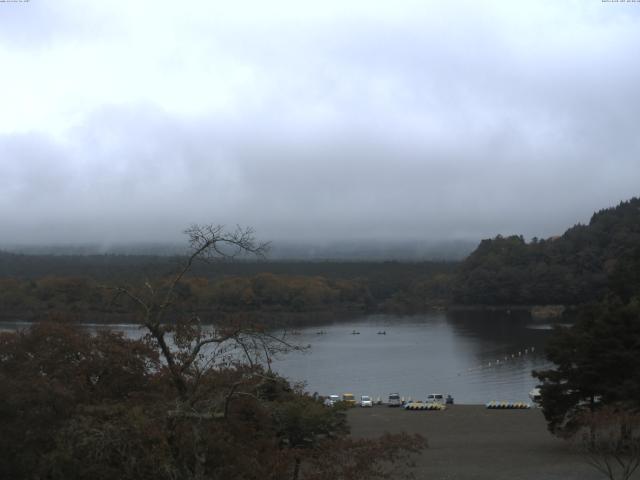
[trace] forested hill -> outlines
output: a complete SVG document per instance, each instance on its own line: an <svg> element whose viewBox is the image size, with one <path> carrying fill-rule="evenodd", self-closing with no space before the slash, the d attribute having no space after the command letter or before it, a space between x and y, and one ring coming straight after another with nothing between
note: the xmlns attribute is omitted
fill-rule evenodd
<svg viewBox="0 0 640 480"><path fill-rule="evenodd" d="M478 247L459 267L453 294L454 303L496 305L519 304L579 304L598 299L609 290L626 299L640 291L640 198L633 198L614 207L601 210L593 215L588 225L577 225L567 230L562 236L545 239L533 239L528 244L521 236L499 237L482 241Z"/></svg>

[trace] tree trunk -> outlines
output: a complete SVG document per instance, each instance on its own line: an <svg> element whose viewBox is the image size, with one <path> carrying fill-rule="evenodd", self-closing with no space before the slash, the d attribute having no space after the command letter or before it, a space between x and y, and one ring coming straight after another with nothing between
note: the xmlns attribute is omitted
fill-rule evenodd
<svg viewBox="0 0 640 480"><path fill-rule="evenodd" d="M194 480L204 480L206 477L206 466L207 448L201 435L200 426L197 422L193 424L192 432L193 430L194 450L194 458L195 462L194 469Z"/></svg>
<svg viewBox="0 0 640 480"><path fill-rule="evenodd" d="M301 460L300 458L296 456L295 458L295 462L293 474L293 480L298 480L300 469Z"/></svg>

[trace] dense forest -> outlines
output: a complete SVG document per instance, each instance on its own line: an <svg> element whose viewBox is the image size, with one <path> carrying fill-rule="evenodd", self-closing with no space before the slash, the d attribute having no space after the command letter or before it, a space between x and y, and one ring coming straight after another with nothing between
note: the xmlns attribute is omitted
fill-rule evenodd
<svg viewBox="0 0 640 480"><path fill-rule="evenodd" d="M453 305L525 306L536 305L579 305L602 297L613 288L628 299L640 286L640 199L634 198L615 207L602 210L593 215L588 225L576 225L557 237L527 241L521 236L498 237L485 240L462 262L373 262L318 261L312 262L256 260L197 262L182 283L176 308L197 312L204 318L210 313L251 312L267 317L287 313L309 319L308 313L350 313L380 311L406 312ZM55 312L95 321L119 321L130 312L130 305L115 306L110 288L119 285L140 285L150 278L161 281L175 271L182 258L173 256L117 255L29 255L0 252L0 311L3 318L32 320Z"/></svg>
<svg viewBox="0 0 640 480"><path fill-rule="evenodd" d="M639 286L638 269L640 254L640 198L634 198L615 207L602 210L593 215L588 225L576 225L565 232L562 236L545 239L534 239L527 243L522 236L497 237L490 240L483 240L478 247L460 266L453 284L452 299L454 303L465 304L508 305L556 304L577 305L602 297L614 283L629 295Z"/></svg>
<svg viewBox="0 0 640 480"><path fill-rule="evenodd" d="M425 298L430 302L442 304L450 293L441 287L448 282L441 280L452 277L456 264L451 262L340 262L242 261L198 261L180 286L179 309L197 312L205 319L208 313L251 312L265 316L286 313L301 314L375 311L404 308L415 295L421 303ZM130 305L118 306L114 304L111 288L118 285L139 285L150 279L161 281L173 273L182 258L155 256L98 255L85 256L26 255L0 252L0 311L4 318L31 320L52 312L75 315L79 318L89 316L94 321L121 321L130 311ZM433 294L423 297L422 291L429 288ZM421 292L417 296L413 293L417 288Z"/></svg>

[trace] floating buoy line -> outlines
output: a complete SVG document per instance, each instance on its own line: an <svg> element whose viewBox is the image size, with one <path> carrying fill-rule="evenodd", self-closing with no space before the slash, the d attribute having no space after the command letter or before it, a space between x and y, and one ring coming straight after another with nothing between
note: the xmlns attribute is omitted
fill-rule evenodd
<svg viewBox="0 0 640 480"><path fill-rule="evenodd" d="M491 401L485 405L487 409L530 409L531 405L527 403L523 402L515 402L495 401Z"/></svg>
<svg viewBox="0 0 640 480"><path fill-rule="evenodd" d="M470 367L463 371L458 372L458 376L464 373L471 373L477 371L498 367L512 362L527 356L535 352L535 347L531 346L503 356L494 360L484 363Z"/></svg>

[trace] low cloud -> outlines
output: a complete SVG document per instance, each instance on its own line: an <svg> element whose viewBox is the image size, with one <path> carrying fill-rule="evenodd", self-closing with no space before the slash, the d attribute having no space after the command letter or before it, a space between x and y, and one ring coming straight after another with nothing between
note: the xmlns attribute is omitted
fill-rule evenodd
<svg viewBox="0 0 640 480"><path fill-rule="evenodd" d="M63 35L60 28L75 21L77 4L63 2L47 29L40 30L41 13L12 13L30 37L18 48L1 35L0 58L17 73L0 97L6 107L0 115L0 243L64 243L180 240L181 229L193 222L255 225L261 238L294 241L357 239L396 240L474 238L513 233L542 237L558 233L597 210L638 194L640 141L635 128L640 101L637 91L640 74L633 47L640 39L639 14L602 4L539 2L526 5L527 16L499 3L462 2L450 7L412 3L364 7L355 1L343 10L332 4L303 11L286 2L263 18L232 7L224 9L198 4L172 21L169 10L136 7L119 13L103 8L91 11L92 22L105 21L92 35L80 27Z"/></svg>

